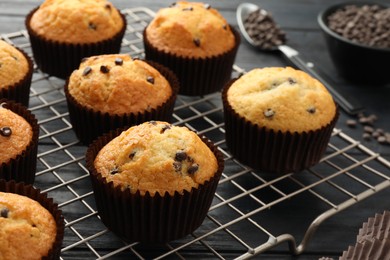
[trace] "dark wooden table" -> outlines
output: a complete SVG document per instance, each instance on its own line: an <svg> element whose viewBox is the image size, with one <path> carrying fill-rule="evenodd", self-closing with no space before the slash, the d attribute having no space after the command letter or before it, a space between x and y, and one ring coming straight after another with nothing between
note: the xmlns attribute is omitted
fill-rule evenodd
<svg viewBox="0 0 390 260"><path fill-rule="evenodd" d="M390 132L390 101L390 85L378 86L361 86L351 83L339 76L331 61L317 22L318 13L331 4L341 2L341 0L277 0L279 1L265 0L261 1L251 1L269 11L280 26L287 33L288 44L300 52L302 60L314 63L314 69L339 89L356 99L364 105L366 115L373 114L379 116L375 126ZM64 241L63 259L98 258L91 251L97 250L102 256L123 247L125 245L108 232L103 231L97 235L100 239L77 242L74 238L67 237L71 232L73 237L80 229L90 233L82 237L96 236L95 222L82 222L79 215L84 216L92 214L96 220L96 212L81 212L70 202L74 199L68 195L70 189L83 190L82 196L75 199L93 205L88 179L78 182L74 181L74 176L69 178L76 167L78 171L83 163L82 158L85 148L76 143L64 140L65 146L70 143L69 148L64 149L61 142L60 150L74 161L68 165L75 165L67 169L55 153L58 139L53 138L55 131L65 128L71 132L70 128L62 119L61 126L50 125L51 128L44 126L46 120L42 118L43 132L41 130L39 171L36 186L48 192L61 206L67 219L67 232ZM314 234L305 250L298 256L292 255L285 243L267 250L257 257L264 259L317 259L322 256L338 258L342 252L355 243L358 230L367 219L390 208L390 189L386 188L344 210L339 212L322 223ZM299 195L285 203L271 208L260 216L254 215L252 219L281 235L286 232L293 234L299 244L310 222L325 209L312 205L312 200L305 195ZM229 236L217 233L206 244L198 244L180 251L184 258L218 258L235 258L245 253L245 248L231 244ZM35 0L0 0L0 34L8 36L15 32L20 32L25 29L24 20L27 13L42 2ZM273 52L261 52L253 48L243 40L238 52L236 66L247 71L253 68L271 66L292 66L280 54ZM345 134L385 160L390 161L390 146L378 144L375 140L367 141L362 139L362 125L352 128L346 126L346 119L358 119L353 115L349 115L342 111L337 126ZM155 256L152 252L167 251L159 246L139 245L129 246L124 252L115 252L111 259L133 258L151 258ZM230 24L237 28L235 13L237 6L242 2L237 0L215 0L207 2L220 11ZM114 5L121 9L140 7L147 7L155 11L170 4L172 0L145 0L141 1L113 0ZM46 172L61 175L62 184L53 188L54 182L47 181ZM36 113L43 113L39 106L39 93L35 94L31 106ZM257 234L250 229L246 231L244 227L238 227L245 230L249 243L256 240ZM251 202L243 201L233 205L239 208L243 207L243 212L247 211ZM37 73L34 84L38 87L45 88L44 83L40 83L41 77L48 77ZM65 102L61 102L58 117L67 116ZM380 164L378 171L390 177L390 168ZM50 82L60 91L63 81L49 78ZM184 244L191 239L175 242L170 245L174 248ZM228 188L221 185L220 194L224 194ZM353 153L359 158L366 155L358 151ZM249 187L250 178L241 181ZM271 194L261 194L266 201ZM51 104L45 104L48 110L53 110ZM177 259L178 255L169 255L168 258ZM71 219L77 219L81 224L73 223ZM221 148L224 149L224 142L220 140ZM66 192L61 189L65 182ZM71 188L69 182L76 184ZM50 151L49 158L46 151ZM205 225L207 230L208 221ZM254 243L254 247L259 245Z"/></svg>

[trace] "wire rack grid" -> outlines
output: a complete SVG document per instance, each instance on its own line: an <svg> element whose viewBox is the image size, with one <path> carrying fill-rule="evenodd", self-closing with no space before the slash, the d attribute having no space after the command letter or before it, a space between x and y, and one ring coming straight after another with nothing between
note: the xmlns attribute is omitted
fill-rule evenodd
<svg viewBox="0 0 390 260"><path fill-rule="evenodd" d="M219 148L224 155L225 169L216 192L212 205L204 222L195 232L182 239L162 245L145 245L138 243L127 243L118 238L103 225L96 210L92 190L84 160L86 147L80 145L72 129L69 118L63 90L64 81L44 74L35 67L31 92L29 109L37 116L40 127L39 148L35 186L48 193L59 205L65 217L66 230L60 259L120 259L124 258L147 259L179 259L202 256L206 258L233 259L246 259L266 251L277 245L287 242L292 253L298 254L303 252L318 227L323 221L344 209L390 186L390 163L379 154L370 150L338 129L334 130L327 152L319 164L301 173L278 176L253 171L233 158L225 145L223 112L219 93L198 97L179 96L174 110L173 121L174 125L184 125L210 138ZM153 11L140 7L121 11L126 15L128 26L122 46L122 52L135 56L143 57L142 31L154 15ZM296 208L308 206L312 207L312 216L306 216L309 222L304 222L304 234L292 234L286 223L290 223L295 216L291 213L287 222L282 211L300 212ZM0 36L2 39L23 49L32 56L27 31L21 31ZM235 64L234 76L245 72ZM301 242L297 247L298 238Z"/></svg>

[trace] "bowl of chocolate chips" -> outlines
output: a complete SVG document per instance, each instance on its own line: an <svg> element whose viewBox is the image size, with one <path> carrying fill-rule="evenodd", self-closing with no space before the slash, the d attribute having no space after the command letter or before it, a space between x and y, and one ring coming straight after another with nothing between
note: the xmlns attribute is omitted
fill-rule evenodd
<svg viewBox="0 0 390 260"><path fill-rule="evenodd" d="M390 65L390 7L382 4L378 4L371 2L359 2L353 3L349 2L340 4L332 5L318 14L318 22L323 32L329 52L331 58L339 74L347 80L354 83L364 85L382 85L390 83L389 67Z"/></svg>

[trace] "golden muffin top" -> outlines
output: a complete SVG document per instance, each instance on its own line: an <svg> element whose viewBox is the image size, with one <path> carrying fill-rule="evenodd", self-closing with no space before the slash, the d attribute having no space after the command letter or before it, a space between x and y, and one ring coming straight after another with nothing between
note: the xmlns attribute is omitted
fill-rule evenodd
<svg viewBox="0 0 390 260"><path fill-rule="evenodd" d="M176 192L182 193L185 190L189 191L211 179L218 170L218 166L216 156L197 134L185 127L174 126L168 123L159 121L151 121L130 128L122 133L107 144L102 148L96 157L94 163L97 172L107 179L107 182L112 182L123 189L129 188L133 194L140 190L142 196L148 191L152 197L157 191L162 197L166 191L172 195Z"/></svg>
<svg viewBox="0 0 390 260"><path fill-rule="evenodd" d="M245 74L234 82L227 91L227 100L235 112L249 121L261 127L266 127L275 131L290 132L302 132L319 129L332 121L336 115L336 106L332 97L323 84L306 73L289 67L283 68L274 67L272 68L254 69Z"/></svg>
<svg viewBox="0 0 390 260"><path fill-rule="evenodd" d="M132 59L129 55L121 54L110 54L90 57L81 62L79 69L72 73L69 79L68 87L70 95L76 99L78 103L96 111L105 112L112 114L116 114L135 113L147 111L154 109L168 100L172 96L173 91L167 79L156 69L144 61L136 59Z"/></svg>
<svg viewBox="0 0 390 260"><path fill-rule="evenodd" d="M187 57L209 57L219 55L232 49L235 45L235 37L224 17L215 9L206 4L199 2L193 2L179 1L167 8L163 8L158 11L155 17L146 28L146 36L151 45L160 50L180 56Z"/></svg>
<svg viewBox="0 0 390 260"><path fill-rule="evenodd" d="M51 40L68 43L93 43L108 39L120 32L124 25L124 22L118 10L108 0L46 0L40 5L38 9L31 18L30 23L31 29L39 35Z"/></svg>

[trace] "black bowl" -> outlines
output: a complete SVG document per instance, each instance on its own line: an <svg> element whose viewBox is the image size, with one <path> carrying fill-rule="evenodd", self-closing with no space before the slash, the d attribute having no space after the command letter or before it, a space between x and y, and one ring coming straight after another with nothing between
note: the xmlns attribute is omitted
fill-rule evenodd
<svg viewBox="0 0 390 260"><path fill-rule="evenodd" d="M390 82L389 68L390 62L390 48L383 48L373 47L352 41L338 34L329 28L327 17L337 10L349 5L363 6L364 5L379 5L380 7L387 8L385 5L371 2L347 2L333 5L318 14L318 22L323 32L331 58L339 74L349 81L364 85L382 85Z"/></svg>

